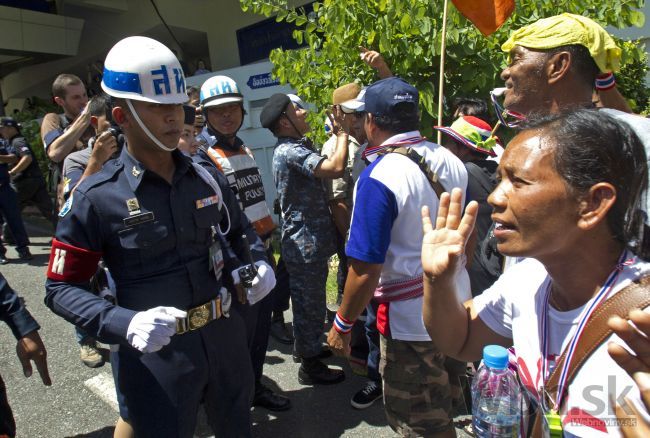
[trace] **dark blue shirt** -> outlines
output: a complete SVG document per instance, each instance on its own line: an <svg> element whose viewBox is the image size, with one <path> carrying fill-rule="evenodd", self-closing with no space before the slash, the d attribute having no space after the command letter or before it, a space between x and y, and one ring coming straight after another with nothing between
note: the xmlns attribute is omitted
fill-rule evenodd
<svg viewBox="0 0 650 438"><path fill-rule="evenodd" d="M42 173L39 167L38 161L31 148L23 136L17 135L9 140L9 146L8 148L9 152L15 154L19 160L27 156L31 157L32 160L28 166L18 175L14 179L16 182L24 178L43 178Z"/></svg>
<svg viewBox="0 0 650 438"><path fill-rule="evenodd" d="M8 171L9 171L9 167L7 163L0 163L0 186L6 184L10 183L10 177ZM13 155L9 150L7 141L3 139L0 139L0 155Z"/></svg>
<svg viewBox="0 0 650 438"><path fill-rule="evenodd" d="M224 180L218 180L225 208L220 211L218 204L214 202L215 192L199 175L189 159L178 151L171 153L176 166L171 185L157 174L146 169L130 155L125 146L119 158L107 163L101 171L83 180L69 199L70 209L62 208L55 239L79 248L100 252L115 281L117 306L90 293L87 284L74 284L48 279L46 285L46 304L55 312L104 342L124 343L129 323L135 313L159 306L171 306L184 310L200 305L216 297L223 283L210 270L209 248L213 243L214 230L221 226L222 231L231 228L221 241L224 246L232 246L235 254L243 254L242 233L248 236L256 260L264 259L263 247ZM222 277L230 274L231 267L242 265L239 260L227 259ZM131 220L136 216L147 220L141 223Z"/></svg>
<svg viewBox="0 0 650 438"><path fill-rule="evenodd" d="M4 321L10 328L16 339L20 339L29 333L40 328L38 324L27 310L21 300L7 282L4 276L0 272L0 320Z"/></svg>

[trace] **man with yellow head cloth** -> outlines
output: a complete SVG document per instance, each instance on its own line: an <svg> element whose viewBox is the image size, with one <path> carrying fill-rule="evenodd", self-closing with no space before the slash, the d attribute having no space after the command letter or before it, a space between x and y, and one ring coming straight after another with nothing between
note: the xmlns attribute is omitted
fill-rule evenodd
<svg viewBox="0 0 650 438"><path fill-rule="evenodd" d="M553 113L572 108L592 107L592 96L597 76L618 71L621 51L606 30L591 19L577 15L565 13L542 19L513 32L510 37L502 46L502 50L509 54L509 63L500 76L505 82L504 105L506 109L529 117L535 114ZM650 120L642 117L612 109L601 109L612 116L629 124L645 145L646 153L650 157ZM650 211L650 203L646 207L646 212ZM612 75L608 81L614 80Z"/></svg>

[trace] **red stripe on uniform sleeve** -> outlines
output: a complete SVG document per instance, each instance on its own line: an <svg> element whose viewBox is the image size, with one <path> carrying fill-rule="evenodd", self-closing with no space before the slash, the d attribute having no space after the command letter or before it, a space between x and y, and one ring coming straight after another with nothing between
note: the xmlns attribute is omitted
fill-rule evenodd
<svg viewBox="0 0 650 438"><path fill-rule="evenodd" d="M86 282L93 276L97 269L97 265L102 255L102 253L76 247L59 241L54 239L52 243L51 253L47 271L47 277L52 280L77 283L78 282Z"/></svg>

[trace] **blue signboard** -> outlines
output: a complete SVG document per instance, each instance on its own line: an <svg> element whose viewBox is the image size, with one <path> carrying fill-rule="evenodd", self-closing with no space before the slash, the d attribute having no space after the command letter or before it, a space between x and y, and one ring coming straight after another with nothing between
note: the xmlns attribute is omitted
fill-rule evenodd
<svg viewBox="0 0 650 438"><path fill-rule="evenodd" d="M270 71L269 73L254 75L249 77L246 83L252 89L256 89L269 87L279 85L280 81L277 79L272 78Z"/></svg>
<svg viewBox="0 0 650 438"><path fill-rule="evenodd" d="M304 46L304 43L300 45L295 41L292 35L296 28L295 23L277 22L274 17L259 22L241 29L237 30L237 37L240 60L240 64L244 65L261 60L267 59L271 51L276 48L291 49L295 49ZM307 14L313 12L313 1L303 6Z"/></svg>

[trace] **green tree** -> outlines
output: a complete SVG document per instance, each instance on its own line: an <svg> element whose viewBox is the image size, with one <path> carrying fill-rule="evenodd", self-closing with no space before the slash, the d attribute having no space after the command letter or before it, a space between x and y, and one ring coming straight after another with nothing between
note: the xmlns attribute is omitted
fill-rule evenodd
<svg viewBox="0 0 650 438"><path fill-rule="evenodd" d="M290 83L305 100L313 103L320 109L324 109L331 99L331 91L343 83L354 81L367 84L377 79L372 71L359 59L357 46L361 45L381 52L393 71L417 87L421 94L421 106L425 127L437 114L437 99L436 88L438 81L443 5L443 0L324 0L313 3L313 13L306 13L304 7L291 7L287 0L240 0L242 9L295 24L294 39L307 47L297 50L275 49L270 55L274 75L283 83ZM551 0L517 1L516 11L496 33L486 38L449 3L448 16L445 85L444 95L449 98L455 96L488 96L489 91L502 83L498 76L507 61L500 47L512 30L558 13L557 3ZM602 24L620 28L644 25L644 14L637 10L643 6L643 0L612 0L605 3L595 0L569 0L562 4L563 11L586 15ZM638 45L627 45L623 62L643 66L643 49ZM628 90L643 89L647 97L647 87L637 79L631 80ZM313 114L311 121L320 124L323 114Z"/></svg>
<svg viewBox="0 0 650 438"><path fill-rule="evenodd" d="M32 103L31 108L20 111L14 118L22 125L21 132L31 147L35 155L39 165L44 175L48 175L48 163L40 133L40 123L43 116L49 112L60 112L60 107L53 103L32 95L31 99Z"/></svg>

